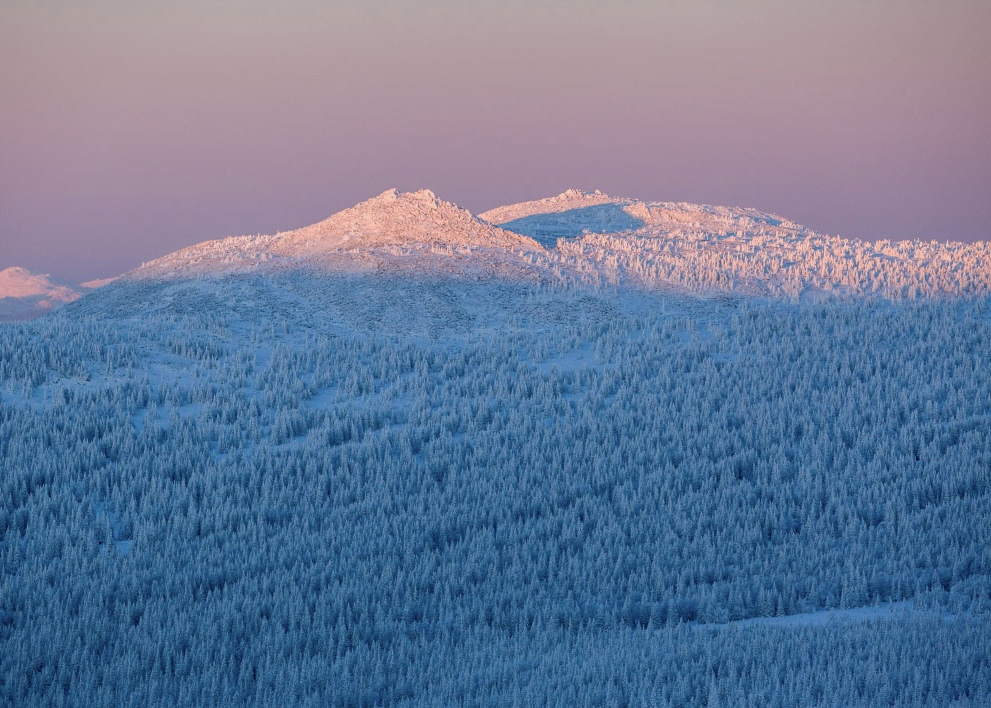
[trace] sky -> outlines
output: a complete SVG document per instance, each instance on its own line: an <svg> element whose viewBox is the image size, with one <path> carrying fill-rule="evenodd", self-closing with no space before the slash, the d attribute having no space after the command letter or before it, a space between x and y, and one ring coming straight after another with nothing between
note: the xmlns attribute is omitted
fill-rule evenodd
<svg viewBox="0 0 991 708"><path fill-rule="evenodd" d="M180 247L227 235L272 233L313 223L384 190L425 188L476 213L505 203L541 198L574 187L641 199L748 206L779 214L822 232L866 239L984 240L991 235L991 7L987 0L623 0L506 0L476 4L468 0L244 1L5 0L0 7L0 268L17 265L72 283L115 275Z"/></svg>

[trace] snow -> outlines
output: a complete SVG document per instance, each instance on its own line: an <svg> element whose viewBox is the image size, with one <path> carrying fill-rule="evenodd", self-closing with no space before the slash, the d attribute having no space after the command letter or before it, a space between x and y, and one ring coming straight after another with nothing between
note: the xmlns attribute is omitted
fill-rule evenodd
<svg viewBox="0 0 991 708"><path fill-rule="evenodd" d="M308 227L271 235L232 237L203 243L159 258L124 276L129 279L212 277L229 273L279 273L305 269L341 273L404 273L484 280L496 279L590 286L616 286L708 297L726 295L815 302L869 297L898 302L922 297L973 296L991 292L991 243L966 244L912 241L875 243L820 234L780 216L755 209L675 202L651 202L571 189L554 197L497 208L477 216L427 190L406 193L390 190Z"/></svg>
<svg viewBox="0 0 991 708"><path fill-rule="evenodd" d="M825 609L812 612L770 617L759 617L710 625L714 627L740 629L757 626L776 627L793 627L822 626L830 623L882 621L903 619L914 614L928 614L925 610L917 609L912 601L882 603L862 607Z"/></svg>
<svg viewBox="0 0 991 708"><path fill-rule="evenodd" d="M546 247L553 248L559 238L568 239L591 233L618 233L635 231L646 224L643 220L633 215L621 204L600 204L581 207L562 212L554 211L544 214L540 213L522 217L500 225L507 230L531 237Z"/></svg>
<svg viewBox="0 0 991 708"><path fill-rule="evenodd" d="M114 281L116 277L88 281L75 288L53 280L49 274L36 274L25 268L15 266L0 271L0 321L28 320L42 315L64 304L75 301L83 295L83 291L90 291L98 289Z"/></svg>
<svg viewBox="0 0 991 708"><path fill-rule="evenodd" d="M490 223L500 225L530 216L565 212L598 205L613 204L623 201L614 199L598 190L588 192L574 188L569 188L557 196L498 207L479 214L479 218Z"/></svg>
<svg viewBox="0 0 991 708"><path fill-rule="evenodd" d="M577 349L548 358L539 365L539 369L546 374L556 370L564 374L590 368L600 368L603 364L597 360L590 346L586 345Z"/></svg>
<svg viewBox="0 0 991 708"><path fill-rule="evenodd" d="M416 274L424 277L627 288L711 297L725 295L814 302L868 298L899 302L926 297L977 296L991 292L991 242L941 243L934 241L870 242L820 234L779 215L748 208L640 200L573 188L548 198L499 207L476 216L426 189L406 193L391 189L312 225L271 235L239 236L208 241L162 256L121 277L89 281L79 287L88 291L126 281L219 277L235 273L277 274L308 270L325 273L376 274ZM0 320L27 319L79 298L80 292L19 267L0 272Z"/></svg>
<svg viewBox="0 0 991 708"><path fill-rule="evenodd" d="M113 512L108 510L106 503L97 497L90 502L96 520L99 525L105 523L109 533L109 539L104 539L99 542L99 554L104 555L107 549L106 540L112 540L118 552L124 555L129 553L132 542L130 538L121 538L128 534L124 524Z"/></svg>
<svg viewBox="0 0 991 708"><path fill-rule="evenodd" d="M429 189L406 193L390 190L310 226L269 236L235 237L199 244L145 264L133 274L138 277L169 277L178 274L208 274L222 272L269 271L304 266L363 271L388 270L397 259L408 264L429 264L433 271L466 272L507 255L542 250L534 241L483 222L467 211L438 198ZM475 263L472 254L489 254Z"/></svg>
<svg viewBox="0 0 991 708"><path fill-rule="evenodd" d="M80 287L87 290L95 290L106 286L115 281L119 276L95 279L84 282L80 284Z"/></svg>
<svg viewBox="0 0 991 708"><path fill-rule="evenodd" d="M808 239L788 261L809 257L806 277L837 278L833 260L854 248L741 212L671 207L712 226L703 236L652 236L652 205L643 205L640 231L569 235L548 248L496 231L429 193L387 192L354 211L355 231L232 238L181 253L86 296L38 322L0 328L0 442L7 466L0 478L6 593L0 617L0 650L13 703L93 703L91 675L108 687L105 702L181 702L227 681L219 703L251 703L261 683L249 671L286 671L271 681L271 695L330 704L534 703L619 704L587 691L564 695L570 686L644 686L628 703L700 705L712 689L759 705L946 703L961 697L987 703L991 577L988 571L989 370L982 363L991 347L989 297L878 304L850 291L853 302L748 298L716 281L701 297L684 283L709 287L706 273L733 273L748 263L744 229L780 229L774 239ZM890 243L878 249L881 274L926 274L918 282L946 288L940 268L914 264L916 255ZM649 281L651 264L675 254L686 278L673 294ZM949 266L980 293L978 275L947 249ZM605 195L566 193L560 201L599 200L580 209L613 209ZM512 692L516 679L548 696ZM79 658L61 675L65 645ZM189 663L166 672L161 655ZM824 669L842 678L817 689ZM294 694L297 674L314 690Z"/></svg>
<svg viewBox="0 0 991 708"><path fill-rule="evenodd" d="M69 287L53 281L48 274L37 274L21 267L11 267L0 271L0 321L27 319L39 316L62 304L73 301L80 297L80 293Z"/></svg>

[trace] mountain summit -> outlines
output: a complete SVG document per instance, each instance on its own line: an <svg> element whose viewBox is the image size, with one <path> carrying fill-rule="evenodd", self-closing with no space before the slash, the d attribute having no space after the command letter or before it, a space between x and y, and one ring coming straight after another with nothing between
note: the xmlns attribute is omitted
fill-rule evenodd
<svg viewBox="0 0 991 708"><path fill-rule="evenodd" d="M694 231L714 235L761 235L772 227L777 234L804 237L814 233L808 229L783 217L749 208L715 206L682 202L651 202L607 195L599 190L590 192L572 188L552 197L499 207L481 214L479 218L508 230L529 236L546 245L555 246L557 238L566 238L589 234L640 232L645 235L675 235Z"/></svg>
<svg viewBox="0 0 991 708"><path fill-rule="evenodd" d="M141 266L133 275L145 277L234 272L274 267L307 266L353 267L361 270L374 269L417 268L437 264L438 258L423 259L428 254L464 252L481 249L496 259L519 251L538 252L544 249L528 237L504 230L481 220L455 204L439 199L430 189L404 193L391 189L312 225L268 236L244 236L204 242L173 253Z"/></svg>
<svg viewBox="0 0 991 708"><path fill-rule="evenodd" d="M469 212L452 203L440 199L428 189L404 193L391 189L314 225L278 235L274 251L287 256L309 256L321 254L331 249L368 248L422 244L454 246L481 246L505 248L535 248L536 244L524 237L502 230L480 220Z"/></svg>
<svg viewBox="0 0 991 708"><path fill-rule="evenodd" d="M590 285L613 285L705 295L726 294L782 298L790 300L871 296L897 300L946 295L976 295L991 292L991 243L869 242L821 234L780 216L755 209L675 202L656 202L611 196L602 192L569 189L553 197L496 208L476 216L426 189L406 193L391 189L310 226L266 236L242 236L201 243L157 259L128 274L128 279L193 277L300 269L358 273L401 273L426 276L447 275L477 279L503 278Z"/></svg>

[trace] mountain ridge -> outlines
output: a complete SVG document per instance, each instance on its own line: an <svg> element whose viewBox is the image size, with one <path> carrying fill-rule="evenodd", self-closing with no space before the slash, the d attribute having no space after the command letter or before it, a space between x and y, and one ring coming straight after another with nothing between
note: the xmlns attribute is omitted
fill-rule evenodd
<svg viewBox="0 0 991 708"><path fill-rule="evenodd" d="M418 243L507 247L536 247L528 239L503 230L481 220L470 212L453 203L439 199L431 190L425 189L403 193L391 188L377 196L337 213L313 225L275 235L279 238L278 247L289 255L318 254L327 248L372 247Z"/></svg>
<svg viewBox="0 0 991 708"><path fill-rule="evenodd" d="M619 286L705 296L769 297L788 301L877 297L895 302L927 297L971 296L991 293L991 242L972 243L863 241L821 234L781 216L749 208L640 200L573 188L551 197L498 207L475 215L425 188L410 193L391 189L310 225L269 235L236 236L206 241L160 256L121 276L122 283L144 280L219 277L236 274L310 270L320 273L395 274L480 280L499 279L589 286ZM37 301L7 299L8 319L30 317L79 297L80 291L54 290L55 295L32 295Z"/></svg>
<svg viewBox="0 0 991 708"><path fill-rule="evenodd" d="M437 248L451 252L484 249L495 255L517 251L539 252L543 248L531 239L499 228L479 219L468 211L441 199L427 189L404 193L391 189L311 225L270 235L240 236L202 242L146 263L127 275L131 277L160 277L175 274L209 274L213 272L242 272L260 269L310 266L334 269L389 270L399 266L394 259L404 256L409 265L438 266L437 258L424 259L425 251L436 256Z"/></svg>
<svg viewBox="0 0 991 708"><path fill-rule="evenodd" d="M562 246L560 240L576 242L594 234L673 241L685 237L740 235L772 230L795 240L815 233L784 218L750 209L719 207L679 202L650 202L572 188L552 197L503 206L475 215L427 189L404 193L392 188L308 226L265 235L231 237L206 241L157 258L128 273L129 277L175 277L305 267L368 271L409 271L515 275L574 278L578 272L589 275L589 260ZM596 272L591 281L616 281L619 273Z"/></svg>

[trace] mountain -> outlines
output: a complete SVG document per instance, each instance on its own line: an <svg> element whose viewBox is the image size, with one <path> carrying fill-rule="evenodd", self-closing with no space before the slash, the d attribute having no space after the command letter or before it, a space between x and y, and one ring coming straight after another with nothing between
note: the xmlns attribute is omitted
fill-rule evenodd
<svg viewBox="0 0 991 708"><path fill-rule="evenodd" d="M559 263L579 264L583 273L594 273L606 281L655 290L671 290L702 295L725 294L772 297L786 300L876 297L897 301L953 295L979 295L991 292L991 242L961 243L928 241L866 241L822 234L780 216L754 209L675 202L651 202L571 189L554 197L501 207L480 214L481 219L536 240L551 250Z"/></svg>
<svg viewBox="0 0 991 708"><path fill-rule="evenodd" d="M711 236L730 235L761 235L772 229L778 234L798 238L811 235L812 231L787 219L750 208L734 208L679 202L647 202L637 199L609 196L598 190L591 192L571 188L557 196L500 207L480 214L479 218L513 232L527 234L553 248L557 238L572 238L588 234L641 233L673 237L694 232Z"/></svg>
<svg viewBox="0 0 991 708"><path fill-rule="evenodd" d="M630 288L705 296L722 295L769 297L789 301L871 297L903 302L921 297L974 296L991 292L991 241L969 244L914 241L865 241L821 234L781 216L754 209L615 197L600 192L569 189L556 196L499 207L476 215L425 190L403 193L392 189L309 226L270 235L238 236L204 242L163 256L123 275L123 282L186 279L250 273L268 274L310 270L345 273L401 273L413 275ZM0 284L0 320L35 317L113 280L94 281L73 289L20 269L7 269Z"/></svg>
<svg viewBox="0 0 991 708"><path fill-rule="evenodd" d="M440 199L430 190L402 193L392 189L311 226L279 235L275 251L288 256L318 256L332 249L364 249L421 244L456 247L521 248L535 248L530 240L492 226L454 204Z"/></svg>
<svg viewBox="0 0 991 708"><path fill-rule="evenodd" d="M128 274L132 278L167 278L308 268L350 272L397 272L531 280L592 285L612 285L704 295L768 296L786 300L879 297L891 300L991 292L991 242L969 244L910 241L864 241L820 234L781 216L752 209L673 202L653 202L570 189L554 197L501 207L476 216L426 190L403 194L393 189L308 227L266 236L245 236L205 242L159 258Z"/></svg>
<svg viewBox="0 0 991 708"><path fill-rule="evenodd" d="M94 279L81 283L79 287L86 291L98 289L105 286L115 281L118 276L113 276L111 277Z"/></svg>
<svg viewBox="0 0 991 708"><path fill-rule="evenodd" d="M0 271L0 321L29 319L42 315L60 305L78 299L81 295L80 291L54 281L46 274L36 274L24 268L18 267L11 267Z"/></svg>
<svg viewBox="0 0 991 708"><path fill-rule="evenodd" d="M819 234L779 217L748 209L634 200L572 189L556 197L502 208L477 217L424 191L381 195L302 230L208 242L165 256L31 323L0 326L0 705L771 705L991 705L991 366L991 312L985 244L870 243Z"/></svg>
<svg viewBox="0 0 991 708"><path fill-rule="evenodd" d="M142 265L133 275L139 277L172 277L182 275L279 270L289 267L317 267L364 271L419 269L429 271L472 272L481 269L495 272L515 259L515 253L542 251L541 247L531 239L496 227L480 220L469 212L438 198L430 190L402 193L392 189L310 226L273 235L235 237L205 242L176 252ZM471 261L464 260L467 254L473 254Z"/></svg>

